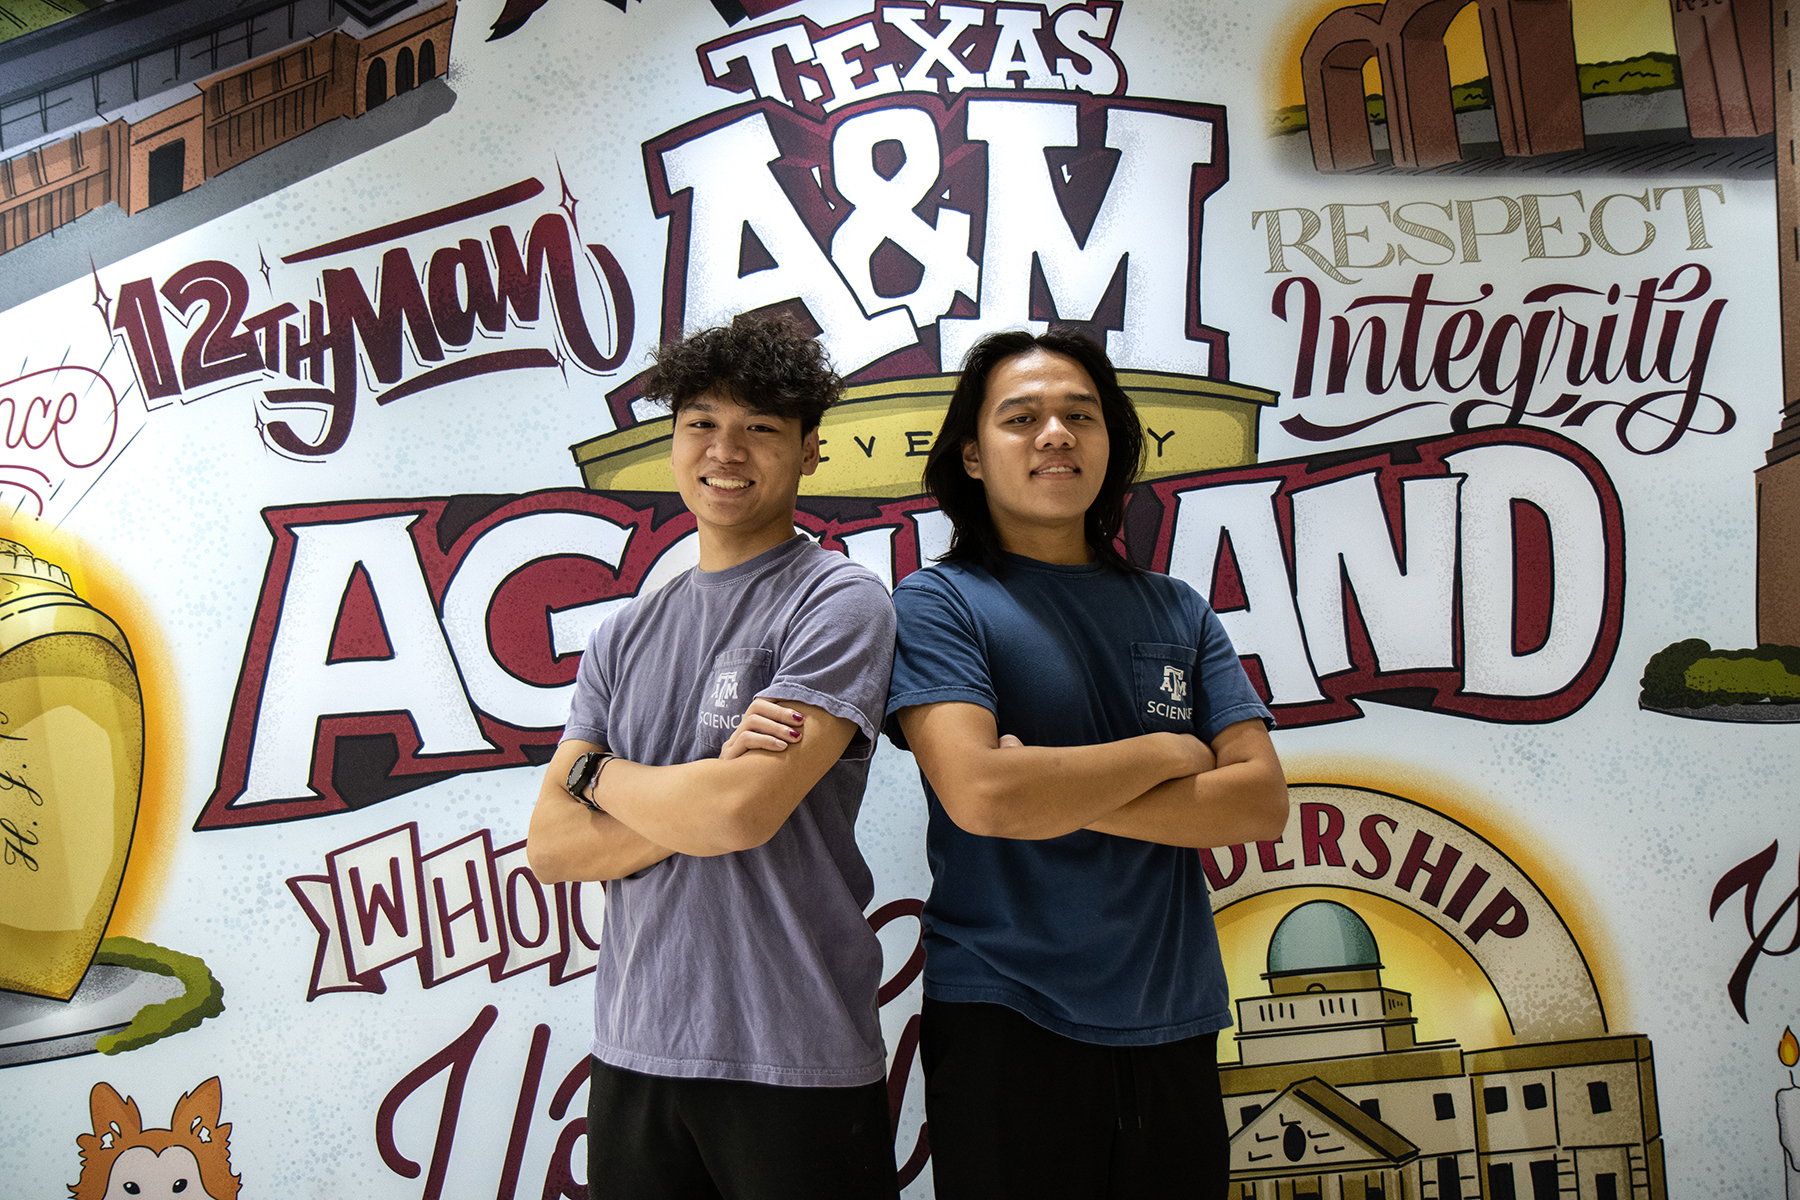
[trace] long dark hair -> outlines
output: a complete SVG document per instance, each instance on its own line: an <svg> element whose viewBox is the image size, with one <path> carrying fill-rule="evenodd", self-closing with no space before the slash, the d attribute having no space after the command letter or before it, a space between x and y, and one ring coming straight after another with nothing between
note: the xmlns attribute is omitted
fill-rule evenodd
<svg viewBox="0 0 1800 1200"><path fill-rule="evenodd" d="M962 461L963 443L977 437L979 416L992 370L1007 360L1038 349L1073 359L1085 370L1096 387L1109 442L1109 457L1102 487L1084 517L1084 539L1101 562L1126 573L1138 570L1114 545L1124 520L1126 494L1141 469L1144 441L1142 427L1131 399L1119 384L1112 364L1099 346L1077 333L1052 331L1038 336L1025 331L1002 331L984 336L967 353L959 380L925 464L924 482L953 526L952 542L940 561L977 563L996 575L1004 569L1000 541L992 520L982 482L969 476Z"/></svg>

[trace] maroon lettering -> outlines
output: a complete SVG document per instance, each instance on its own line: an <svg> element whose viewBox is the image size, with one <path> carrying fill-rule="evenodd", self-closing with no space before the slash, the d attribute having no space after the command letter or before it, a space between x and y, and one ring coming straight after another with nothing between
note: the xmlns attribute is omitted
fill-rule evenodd
<svg viewBox="0 0 1800 1200"><path fill-rule="evenodd" d="M1224 848L1229 850L1232 865L1228 874L1220 871L1213 848L1201 848L1198 853L1211 891L1219 891L1236 882L1246 870L1248 858L1246 848L1242 844Z"/></svg>
<svg viewBox="0 0 1800 1200"><path fill-rule="evenodd" d="M322 274L329 324L334 331L341 331L347 342L350 329L354 329L377 380L385 384L399 381L403 371L403 326L411 335L415 354L423 361L441 361L445 356L431 320L429 309L409 255L405 248L395 248L384 254L377 278L377 301L371 302L354 268L327 269Z"/></svg>
<svg viewBox="0 0 1800 1200"><path fill-rule="evenodd" d="M1284 839L1279 838L1256 842L1259 863L1265 874L1294 869L1294 861L1281 861L1278 857L1278 848Z"/></svg>
<svg viewBox="0 0 1800 1200"><path fill-rule="evenodd" d="M476 865L473 860L464 860L470 899L468 903L459 908L451 909L443 878L432 878L437 923L446 958L453 958L455 954L452 926L457 917L472 913L476 924L478 943L488 939L487 913Z"/></svg>
<svg viewBox="0 0 1800 1200"><path fill-rule="evenodd" d="M1410 892L1417 875L1422 868L1428 876L1428 882L1419 897L1422 902L1436 906L1463 852L1446 844L1435 863L1428 861L1427 856L1433 841L1429 834L1419 830L1415 835L1392 885L1400 890Z"/></svg>
<svg viewBox="0 0 1800 1200"><path fill-rule="evenodd" d="M1359 827L1359 835L1364 847L1372 857L1371 865L1366 867L1359 861L1351 865L1354 871L1366 879L1377 880L1384 878L1392 863L1391 852L1380 830L1381 825L1386 825L1390 833L1398 830L1398 822L1389 817L1378 814L1371 814L1363 819Z"/></svg>
<svg viewBox="0 0 1800 1200"><path fill-rule="evenodd" d="M407 1075L388 1092L378 1108L376 1123L377 1146L383 1163L396 1174L408 1179L418 1178L421 1167L401 1152L394 1140L395 1117L401 1104L435 1075L449 1071L422 1200L437 1200L441 1196L469 1071L482 1042L497 1018L497 1008L485 1005L466 1031Z"/></svg>
<svg viewBox="0 0 1800 1200"><path fill-rule="evenodd" d="M1332 867L1344 867L1345 861L1338 844L1345 827L1343 812L1333 805L1318 803L1303 803L1300 808L1303 860L1306 866L1317 866L1322 860Z"/></svg>
<svg viewBox="0 0 1800 1200"><path fill-rule="evenodd" d="M1308 277L1294 276L1280 282L1276 287L1271 302L1271 313L1284 322L1288 320L1287 293L1290 286L1298 286L1301 292L1303 308L1300 316L1301 328L1301 340L1297 355L1292 392L1294 399L1311 395L1320 321L1321 299L1318 285Z"/></svg>
<svg viewBox="0 0 1800 1200"><path fill-rule="evenodd" d="M496 332L504 328L504 310L509 306L521 321L536 321L539 312L544 268L548 262L551 292L557 310L560 332L576 360L593 372L602 373L615 369L628 351L631 335L630 326L622 321L613 357L602 354L594 343L583 316L575 274L571 238L560 214L548 213L538 218L528 235L525 253L522 257L509 226L497 226L489 232L498 266L495 309L481 315L485 327ZM601 262L603 268L612 257L599 247L593 248L606 256Z"/></svg>
<svg viewBox="0 0 1800 1200"><path fill-rule="evenodd" d="M520 866L508 873L503 892L507 934L514 945L535 949L543 945L554 930L549 909L542 889L528 868ZM522 891L535 910L534 933L528 934L521 926L518 914L522 911L519 897Z"/></svg>
<svg viewBox="0 0 1800 1200"><path fill-rule="evenodd" d="M1489 932L1493 932L1504 938L1512 939L1523 935L1529 927L1528 915L1524 907L1514 896L1509 889L1503 887L1477 918L1468 926L1466 931L1471 943L1477 943Z"/></svg>
<svg viewBox="0 0 1800 1200"><path fill-rule="evenodd" d="M525 1069L522 1077L506 1151L496 1200L513 1200L516 1190L535 1105L538 1095L551 1032L550 1026L540 1023L534 1029Z"/></svg>
<svg viewBox="0 0 1800 1200"><path fill-rule="evenodd" d="M374 883L365 895L360 868L356 866L349 867L348 874L354 911L364 944L373 942L378 915L384 915L387 923L397 936L405 937L408 931L400 870L402 865L397 857L390 857L387 863L390 875L388 886L384 888L381 882Z"/></svg>
<svg viewBox="0 0 1800 1200"><path fill-rule="evenodd" d="M477 317L490 332L502 332L504 328L504 308L498 304L484 248L479 240L464 238L456 246L439 249L430 258L427 274L427 297L433 324L443 341L453 347L466 346L472 338ZM466 308L459 297L465 293L469 296Z"/></svg>
<svg viewBox="0 0 1800 1200"><path fill-rule="evenodd" d="M181 389L153 283L147 278L126 283L121 289L112 328L125 333L140 386L147 400L163 399L179 394Z"/></svg>
<svg viewBox="0 0 1800 1200"><path fill-rule="evenodd" d="M1709 908L1709 920L1716 918L1717 913L1734 894L1742 891L1744 924L1749 943L1727 982L1727 994L1739 1016L1747 1023L1747 988L1753 971L1764 956L1784 957L1800 950L1800 925L1796 926L1794 937L1785 948L1773 949L1772 940L1778 926L1800 902L1800 886L1788 893L1765 921L1758 921L1756 907L1761 887L1777 858L1779 843L1777 839L1763 850L1728 870L1715 885Z"/></svg>
<svg viewBox="0 0 1800 1200"><path fill-rule="evenodd" d="M223 260L199 260L171 274L159 293L179 316L200 307L177 372L155 284L147 278L123 284L112 320L114 330L123 335L147 403L249 375L282 373L321 386L268 388L262 402L278 416L258 424L267 445L303 460L327 456L342 448L353 428L360 360L381 389L380 404L487 373L559 366L565 360L547 348L512 348L467 355L446 363L446 346L457 351L472 343L477 322L490 334L506 335L510 325L530 326L538 320L546 284L556 310L556 339L581 369L600 374L618 369L634 338L635 308L625 271L605 245L580 245L564 214L551 211L533 220L521 248L510 225L492 226L489 245L468 237L430 253L422 280L407 247L392 246L382 255L372 295L354 266L325 269L318 279L323 301L309 301L309 319L302 323L296 303L280 303L246 319L250 290L243 272ZM285 264L344 254L495 210L543 191L535 179L499 192L282 258ZM611 324L612 352L603 352L583 313L581 270L592 277ZM297 424L279 414L301 408L308 417ZM409 374L410 357L428 368ZM323 410L325 421L316 427L310 418Z"/></svg>
<svg viewBox="0 0 1800 1200"><path fill-rule="evenodd" d="M1532 289L1522 297L1526 307L1553 304L1530 312L1489 314L1478 307L1493 297L1493 285L1483 284L1476 300L1456 301L1431 298L1433 274L1421 273L1408 295L1375 294L1353 298L1343 312L1374 308L1354 333L1347 315L1331 315L1325 394L1346 394L1359 355L1363 360L1363 393L1378 397L1393 388L1455 396L1475 388L1480 394L1450 406L1447 423L1453 432L1468 432L1485 410L1497 410L1500 427L1558 419L1562 427L1580 427L1603 410L1618 409L1613 432L1623 447L1640 454L1664 453L1689 433L1718 435L1735 426L1735 410L1704 387L1704 375L1727 301L1721 297L1707 302L1685 352L1682 331L1688 310L1711 291L1712 273L1700 263L1686 263L1663 277L1641 279L1634 293L1626 339L1615 364L1612 357L1619 312L1601 314L1592 335L1579 310L1578 297L1602 297L1598 289L1562 282ZM1317 286L1302 276L1278 282L1270 302L1273 315L1288 321L1288 288L1298 283L1302 296L1293 394L1296 400L1311 395L1322 322ZM1571 387L1611 382L1623 374L1635 383L1684 384L1646 391L1630 399L1584 400L1580 392L1563 392L1542 408L1532 408L1534 387L1554 370L1562 353L1562 371ZM1298 414L1281 423L1294 436L1317 441L1336 439L1420 406L1449 405L1447 400L1418 400L1341 424L1326 424ZM1429 363L1419 361L1425 316L1431 308L1453 308L1436 331ZM1389 309L1404 306L1398 350L1390 363ZM1606 306L1617 306L1623 291L1616 283L1603 294ZM1663 315L1653 355L1649 336L1659 305Z"/></svg>
<svg viewBox="0 0 1800 1200"><path fill-rule="evenodd" d="M1490 877L1490 873L1478 864L1471 864L1469 871L1453 896L1449 904L1444 907L1443 911L1448 918L1460 921L1468 908Z"/></svg>
<svg viewBox="0 0 1800 1200"><path fill-rule="evenodd" d="M237 330L248 303L249 287L242 273L228 263L208 259L182 268L165 282L162 292L179 313L185 313L197 304L205 304L205 312L184 346L182 361L182 387L187 391L239 375L263 370L265 364L253 333Z"/></svg>

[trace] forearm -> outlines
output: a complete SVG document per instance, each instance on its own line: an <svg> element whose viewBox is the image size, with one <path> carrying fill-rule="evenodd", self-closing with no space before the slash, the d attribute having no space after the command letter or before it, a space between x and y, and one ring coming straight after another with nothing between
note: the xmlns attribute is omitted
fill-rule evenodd
<svg viewBox="0 0 1800 1200"><path fill-rule="evenodd" d="M788 804L775 821L769 818L783 806L758 802L763 799L743 760L705 759L679 765L649 766L616 759L607 764L594 790L596 802L623 826L650 845L668 846L674 852L705 857L747 849L767 841L794 805Z"/></svg>
<svg viewBox="0 0 1800 1200"><path fill-rule="evenodd" d="M757 698L719 756L676 765L649 766L615 758L604 766L591 792L598 805L649 843L698 858L752 849L768 841L849 746L857 726L807 703ZM785 711L793 724L789 726L767 720L767 713ZM781 738L752 730L781 730Z"/></svg>
<svg viewBox="0 0 1800 1200"><path fill-rule="evenodd" d="M546 784L534 809L527 838L527 857L533 873L541 882L611 880L631 875L670 856L673 852L638 833L611 815L589 809L557 784Z"/></svg>
<svg viewBox="0 0 1800 1200"><path fill-rule="evenodd" d="M1184 847L1216 847L1279 838L1289 817L1286 782L1278 767L1256 761L1234 763L1188 777L1165 781L1124 805L1087 824L1088 829L1139 840Z"/></svg>
<svg viewBox="0 0 1800 1200"><path fill-rule="evenodd" d="M926 775L947 812L961 828L979 835L1029 840L1053 838L1087 827L1168 779L1193 769L1174 734L1149 734L1109 743L1069 747L1020 746L966 749L954 762L924 764Z"/></svg>

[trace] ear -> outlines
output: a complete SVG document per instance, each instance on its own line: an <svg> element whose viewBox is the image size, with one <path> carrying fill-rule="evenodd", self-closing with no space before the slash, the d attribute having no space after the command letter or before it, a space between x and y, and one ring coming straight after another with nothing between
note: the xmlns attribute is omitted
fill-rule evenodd
<svg viewBox="0 0 1800 1200"><path fill-rule="evenodd" d="M820 442L818 429L816 427L803 436L800 472L803 476L809 476L815 473L820 463Z"/></svg>
<svg viewBox="0 0 1800 1200"><path fill-rule="evenodd" d="M962 443L961 452L961 457L965 472L971 479L982 480L979 444L976 438L965 438Z"/></svg>
<svg viewBox="0 0 1800 1200"><path fill-rule="evenodd" d="M177 1136L194 1138L202 1142L210 1142L217 1127L222 1103L222 1091L219 1079L215 1075L181 1098L175 1105L171 1120L171 1129Z"/></svg>
<svg viewBox="0 0 1800 1200"><path fill-rule="evenodd" d="M104 1138L116 1127L120 1141L131 1141L142 1134L141 1116L134 1100L124 1098L109 1084L103 1081L95 1084L90 1093L90 1108L94 1133Z"/></svg>

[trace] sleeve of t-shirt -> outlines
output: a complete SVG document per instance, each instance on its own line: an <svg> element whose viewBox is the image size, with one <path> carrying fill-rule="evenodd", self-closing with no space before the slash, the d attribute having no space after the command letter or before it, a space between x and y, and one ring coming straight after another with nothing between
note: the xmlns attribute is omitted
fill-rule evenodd
<svg viewBox="0 0 1800 1200"><path fill-rule="evenodd" d="M886 698L893 656L895 616L887 590L871 572L846 562L819 582L795 614L786 633L772 680L758 695L813 705L855 724L859 732L845 752L845 758L865 758L872 753Z"/></svg>
<svg viewBox="0 0 1800 1200"><path fill-rule="evenodd" d="M612 686L608 671L611 660L612 639L624 613L616 611L592 631L580 660L571 700L570 712L561 740L579 739L610 748L606 724Z"/></svg>
<svg viewBox="0 0 1800 1200"><path fill-rule="evenodd" d="M886 733L903 750L907 746L895 715L904 707L943 702L964 702L979 705L997 714L998 704L989 667L968 605L952 585L931 572L921 572L902 582L893 595L897 621L897 641L892 681L888 694Z"/></svg>
<svg viewBox="0 0 1800 1200"><path fill-rule="evenodd" d="M1249 719L1259 719L1272 728L1276 722L1250 682L1222 624L1211 608L1196 593L1195 600L1200 609L1200 643L1197 654L1196 673L1200 683L1195 699L1194 720L1196 735L1208 743L1230 724Z"/></svg>

